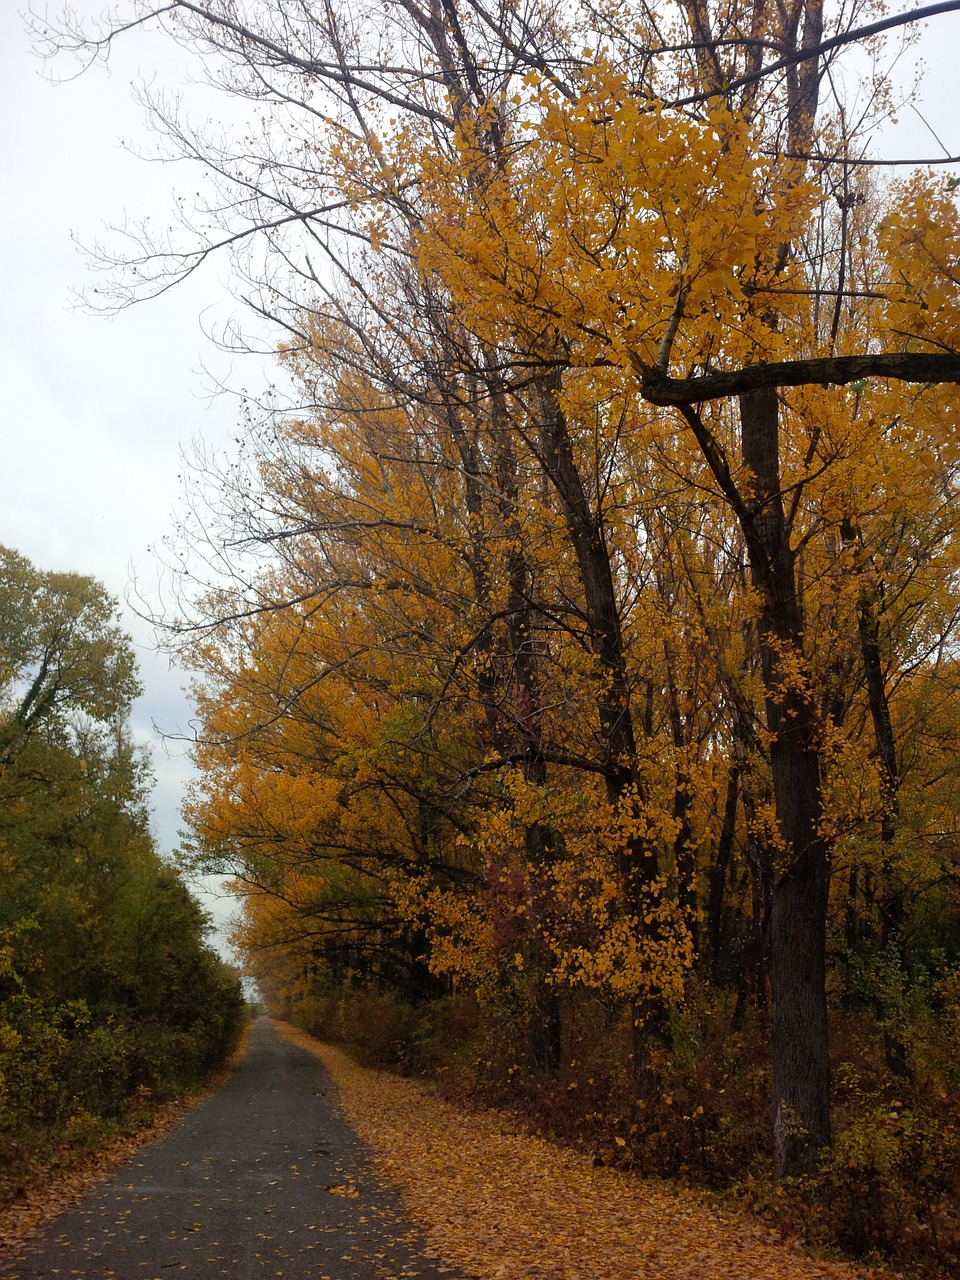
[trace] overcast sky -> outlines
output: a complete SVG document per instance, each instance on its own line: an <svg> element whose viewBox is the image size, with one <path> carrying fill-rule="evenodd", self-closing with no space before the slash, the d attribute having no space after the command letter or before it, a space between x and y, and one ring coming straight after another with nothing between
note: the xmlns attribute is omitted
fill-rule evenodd
<svg viewBox="0 0 960 1280"><path fill-rule="evenodd" d="M134 572L149 588L157 576L150 548L171 530L180 494L181 454L197 442L221 451L232 446L238 418L237 399L211 393L217 381L258 392L271 375L261 362L226 358L204 334L237 309L215 270L166 296L109 319L80 310L71 300L74 292L97 282L72 237L88 244L103 235L103 226L151 211L160 222L171 208L172 182L191 181L182 168L147 164L124 150L120 137L150 145L141 110L132 99L131 81L153 74L155 60L165 58L162 43L132 39L119 49L109 75L99 68L69 83L53 84L44 79L12 0L0 0L0 113L3 147L0 229L0 421L3 447L0 469L0 542L21 552L42 569L70 570L97 577L122 603ZM182 745L160 742L154 723L168 734L189 733L190 706L182 691L184 676L155 651L152 628L124 606L124 621L137 646L145 694L134 710L133 727L138 740L150 743L155 766L154 825L162 851L172 852L178 841L182 787L191 770ZM166 56L165 71L174 81L181 75L176 59Z"/></svg>
<svg viewBox="0 0 960 1280"><path fill-rule="evenodd" d="M150 213L163 222L176 191L190 195L196 181L184 166L146 164L123 149L121 138L149 150L150 138L131 83L156 76L177 88L184 80L183 63L163 42L138 35L120 42L108 74L100 67L68 83L50 84L30 46L14 0L0 0L0 113L3 156L0 219L0 420L3 447L0 471L0 542L18 550L42 569L70 570L95 576L123 601L134 568L148 587L156 575L150 549L171 529L180 494L181 454L197 441L214 450L229 450L237 433L238 401L210 393L217 381L258 395L272 374L262 360L228 359L205 335L235 312L227 281L210 269L163 298L105 319L71 305L71 293L94 282L72 236L87 244L103 236L103 226ZM176 847L182 787L191 770L182 747L159 742L153 724L169 734L188 733L191 708L180 688L185 678L154 651L152 629L125 608L124 620L138 647L146 693L135 709L134 731L153 751L156 774L155 829L164 852ZM956 88L960 14L932 19L921 44L927 66L922 113L952 155L960 151ZM914 111L907 109L882 143L886 156L937 156L941 149ZM80 12L100 13L101 0L79 0ZM907 82L912 59L900 67Z"/></svg>

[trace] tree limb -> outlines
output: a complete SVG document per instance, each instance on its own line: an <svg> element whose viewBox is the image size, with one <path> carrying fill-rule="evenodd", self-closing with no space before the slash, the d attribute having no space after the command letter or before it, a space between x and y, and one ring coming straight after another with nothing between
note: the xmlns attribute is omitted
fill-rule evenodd
<svg viewBox="0 0 960 1280"><path fill-rule="evenodd" d="M657 406L689 406L773 387L844 385L864 378L883 377L908 382L936 384L945 383L960 384L960 353L889 352L758 364L734 370L682 379L670 378L656 368L635 363L644 399Z"/></svg>

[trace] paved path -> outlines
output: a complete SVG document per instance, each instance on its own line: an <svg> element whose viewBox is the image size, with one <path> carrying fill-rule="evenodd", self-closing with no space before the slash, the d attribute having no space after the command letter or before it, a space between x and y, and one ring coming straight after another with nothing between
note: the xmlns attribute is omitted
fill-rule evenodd
<svg viewBox="0 0 960 1280"><path fill-rule="evenodd" d="M142 1150L73 1210L56 1219L14 1258L0 1256L0 1278L94 1277L133 1280L291 1277L337 1280L440 1280L452 1276L420 1256L418 1232L403 1217L398 1198L369 1174L364 1148L332 1102L334 1090L323 1065L312 1054L283 1040L265 1018L254 1024L246 1058L220 1090L188 1113L169 1136Z"/></svg>

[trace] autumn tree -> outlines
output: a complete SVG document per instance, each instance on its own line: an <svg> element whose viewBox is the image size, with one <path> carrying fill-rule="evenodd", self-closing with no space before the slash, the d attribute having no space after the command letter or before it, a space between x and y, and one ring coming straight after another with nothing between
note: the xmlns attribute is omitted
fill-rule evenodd
<svg viewBox="0 0 960 1280"><path fill-rule="evenodd" d="M294 633L349 622L347 646L334 666L379 718L376 690L403 688L397 659L415 655L431 715L414 714L418 753L429 740L439 688L463 741L454 688L471 662L485 723L467 720L470 753L446 779L451 787L519 762L529 802L515 788L506 812L527 814L523 843L532 864L560 845L550 815L528 795L568 766L602 787L588 796L599 823L582 834L610 853L612 930L633 955L671 957L664 974L649 962L631 969L637 1018L651 1022L688 960L698 879L708 862L715 953L722 888L740 811L755 878L758 974L769 926L775 1148L780 1173L810 1171L830 1137L826 975L831 856L840 847L832 805L869 726L880 777L881 844L893 845L900 781L892 702L911 644L888 605L893 578L910 579L909 556L876 573L896 522L872 480L893 473L910 443L937 458L954 402L929 388L960 378L954 321L956 212L948 184L922 177L889 196L857 186L870 120L852 125L844 102L820 103L824 70L848 43L875 39L898 18L827 32L822 5L687 6L675 13L391 5L384 16L275 3L244 15L233 4L176 2L131 10L132 23L157 22L202 49L229 86L264 112L263 148L252 171L247 153L193 138L156 108L176 152L195 154L236 197L213 207L214 235L200 244L145 244L133 256L138 291L160 290L218 250L261 240L268 263L254 306L286 326L285 352L339 428L323 446L345 458L343 483L329 484L330 462L281 459L265 483L267 523L247 522L241 542L299 561L292 576L267 574L206 599L213 643L199 665L218 678L241 622L260 662L261 615L289 611ZM438 829L405 768L404 844L386 859L401 867ZM551 672L594 727L551 748ZM464 592L471 595L469 634L437 645ZM378 438L391 411L409 415L399 454ZM589 933L559 961L590 966L601 947ZM395 495L413 480L431 520L420 523ZM214 723L237 696L232 670L210 706ZM76 42L89 54L106 50L123 24ZM691 802L699 790L724 800L708 823ZM455 500L468 518L452 538L444 523ZM952 464L945 458L936 481L952 497ZM245 741L274 723L266 706ZM710 678L693 678L699 645ZM284 671L282 647L263 688ZM437 499L450 476L463 488Z"/></svg>
<svg viewBox="0 0 960 1280"><path fill-rule="evenodd" d="M458 227L434 217L419 238L424 264L449 280L477 329L485 323L475 300L497 301L494 324L519 333L539 328L553 346L543 354L570 369L612 360L634 370L647 403L678 408L722 498L739 524L756 593L773 795L781 857L771 912L775 1136L781 1172L810 1167L829 1138L829 1062L825 988L829 850L824 834L822 729L811 683L798 555L816 529L800 533L811 469L831 466L835 458L821 447L822 426L800 410L790 450L809 432L792 474L781 420L781 389L848 382L871 373L924 382L956 380L956 357L908 352L786 360L783 355L818 349L823 339L811 317L811 294L791 249L822 198L820 185L805 177L801 161L812 147L816 78L809 67L788 90L786 157L763 162L763 135L747 112L712 107L699 125L640 101L619 68L599 60L575 104L551 84L534 84L528 140L511 173L501 170L484 182ZM454 191L478 173L477 146L469 132L453 169L423 153L416 165ZM739 397L739 426L732 443L724 413L702 408L734 395ZM691 370L742 365L741 369L671 379L672 364ZM534 232L544 212L555 230L546 244ZM563 334L562 358L553 334Z"/></svg>

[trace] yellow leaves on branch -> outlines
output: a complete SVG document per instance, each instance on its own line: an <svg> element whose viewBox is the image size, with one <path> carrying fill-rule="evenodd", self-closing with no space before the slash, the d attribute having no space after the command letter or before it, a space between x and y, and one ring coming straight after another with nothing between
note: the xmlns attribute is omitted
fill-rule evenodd
<svg viewBox="0 0 960 1280"><path fill-rule="evenodd" d="M667 1005L681 1004L684 993L684 981L693 964L694 956L691 935L679 917L675 904L669 900L653 897L640 929L632 918L613 917L597 939L588 946L560 950L554 977L555 982L596 990L641 1003L651 999Z"/></svg>
<svg viewBox="0 0 960 1280"><path fill-rule="evenodd" d="M885 309L885 322L904 350L915 349L917 341L937 349L960 350L960 215L955 198L956 180L921 172L908 181L896 185L890 195L890 206L879 228L878 242L891 274L890 299Z"/></svg>
<svg viewBox="0 0 960 1280"><path fill-rule="evenodd" d="M559 338L576 366L611 360L619 365L733 366L817 354L823 338L802 253L784 258L783 247L802 244L824 209L824 187L816 173L771 152L750 122L718 106L699 121L644 98L615 65L599 54L592 66L580 68L573 102L535 75L512 98L504 145L494 148L486 115L463 112L446 150L413 126L341 146L338 184L362 214L375 255L390 241L390 202L403 184L415 182L418 202L417 227L402 231L424 276L442 282L463 322L487 344L548 355ZM869 298L878 281L865 278L865 297L845 308L861 316L851 336L859 346L865 324L880 324L901 347L917 340L953 351L960 340L960 229L952 180L922 174L893 187L884 219L859 215L850 231L869 257L872 233L889 270L879 308Z"/></svg>
<svg viewBox="0 0 960 1280"><path fill-rule="evenodd" d="M820 199L814 184L801 181L794 165L762 159L747 124L720 110L703 123L645 102L614 69L601 63L590 70L573 104L542 84L531 106L532 119L515 151L491 161L481 140L465 138L454 160L431 150L417 155L416 163L431 209L416 240L421 269L442 278L470 323L488 342L515 342L519 334L545 348L552 332L559 331L586 364L602 357L624 363L629 350L650 366L658 361L672 320L682 319L675 338L677 361L686 368L722 348L729 359L744 362L773 357L792 337L788 323L774 331L750 299L776 276L779 290L790 287L792 268L777 267L779 246L792 241ZM779 309L783 320L804 310L796 296Z"/></svg>
<svg viewBox="0 0 960 1280"><path fill-rule="evenodd" d="M645 905L640 919L623 912L622 863L633 840L674 838L677 824L663 805L642 805L628 794L618 810L612 812L599 784L591 788L536 787L525 779L519 769L503 771L502 786L511 803L487 811L470 840L471 859L484 884L472 893L437 886L428 876L399 878L393 888L400 915L427 933L431 970L470 984L482 1000L496 997L507 964L511 976L524 968L523 949L536 933L541 964L549 956L545 982L597 990L632 1000L658 999L670 1004L682 1001L684 982L694 960L692 938L665 878L644 885ZM548 828L554 852L546 866L530 865L526 848L528 833L536 823Z"/></svg>

